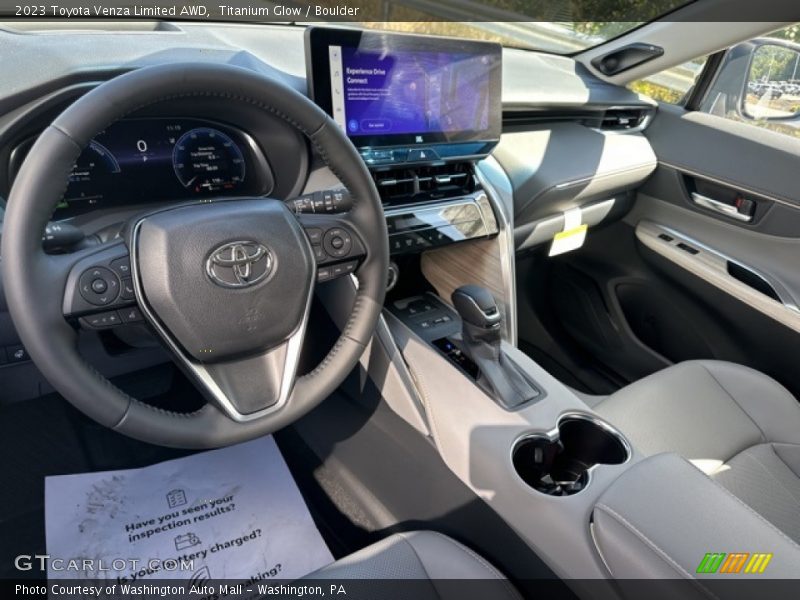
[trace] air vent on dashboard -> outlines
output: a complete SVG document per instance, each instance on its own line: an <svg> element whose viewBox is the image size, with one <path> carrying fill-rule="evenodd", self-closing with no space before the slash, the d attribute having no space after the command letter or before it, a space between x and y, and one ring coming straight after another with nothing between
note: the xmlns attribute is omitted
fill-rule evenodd
<svg viewBox="0 0 800 600"><path fill-rule="evenodd" d="M436 166L423 166L411 168L399 168L382 170L373 172L373 177L384 205L397 205L413 202L443 199L467 195L475 190L475 181L471 164L467 162L444 163Z"/></svg>
<svg viewBox="0 0 800 600"><path fill-rule="evenodd" d="M604 130L617 131L625 131L637 129L644 126L652 113L652 109L635 107L619 107L606 110L603 116L600 128Z"/></svg>
<svg viewBox="0 0 800 600"><path fill-rule="evenodd" d="M655 107L636 105L627 106L621 105L604 109L564 110L520 110L506 111L503 116L504 131L512 132L554 123L573 122L590 128L617 132L639 131L645 127L655 111Z"/></svg>
<svg viewBox="0 0 800 600"><path fill-rule="evenodd" d="M417 185L417 177L414 169L406 168L398 168L373 173L373 177L383 203L390 204L401 202L414 195Z"/></svg>

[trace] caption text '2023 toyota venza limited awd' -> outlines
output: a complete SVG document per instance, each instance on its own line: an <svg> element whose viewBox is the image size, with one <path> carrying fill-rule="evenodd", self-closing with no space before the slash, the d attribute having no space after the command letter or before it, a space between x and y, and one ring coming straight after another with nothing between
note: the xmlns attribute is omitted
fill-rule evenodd
<svg viewBox="0 0 800 600"><path fill-rule="evenodd" d="M2 292L0 302L0 574L8 580L196 583L204 598L254 594L258 585L287 580L286 597L315 590L300 581L396 583L361 595L383 597L645 597L635 582L661 580L648 597L717 597L800 576L800 149L800 31L790 22L721 22L722 14L748 2L700 0L649 22L386 22L360 25L121 21L7 21L0 28L0 202L2 218Z"/></svg>

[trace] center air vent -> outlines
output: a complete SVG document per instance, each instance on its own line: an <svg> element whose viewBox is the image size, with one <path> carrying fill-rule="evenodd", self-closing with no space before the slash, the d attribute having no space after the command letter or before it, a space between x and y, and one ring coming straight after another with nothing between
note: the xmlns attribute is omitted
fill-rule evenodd
<svg viewBox="0 0 800 600"><path fill-rule="evenodd" d="M431 166L423 166L412 168L400 168L390 169L373 172L373 177L384 205L394 205L443 199L467 195L475 190L475 181L471 164L467 162L457 162Z"/></svg>
<svg viewBox="0 0 800 600"><path fill-rule="evenodd" d="M626 131L644 127L652 114L652 109L635 107L621 107L619 108L611 108L605 111L600 128L604 130L617 131Z"/></svg>

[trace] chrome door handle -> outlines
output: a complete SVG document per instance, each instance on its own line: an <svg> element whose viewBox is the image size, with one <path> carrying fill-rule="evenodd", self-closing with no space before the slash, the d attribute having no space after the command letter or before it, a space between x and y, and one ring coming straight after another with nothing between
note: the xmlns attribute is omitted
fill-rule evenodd
<svg viewBox="0 0 800 600"><path fill-rule="evenodd" d="M702 207L743 222L749 222L754 218L750 215L739 212L736 206L723 202L714 199L692 191L691 195L693 202L697 205Z"/></svg>

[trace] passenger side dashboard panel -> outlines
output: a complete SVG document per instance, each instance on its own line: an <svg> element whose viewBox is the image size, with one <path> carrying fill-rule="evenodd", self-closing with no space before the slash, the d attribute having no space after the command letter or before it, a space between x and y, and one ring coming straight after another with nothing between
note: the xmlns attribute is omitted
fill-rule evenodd
<svg viewBox="0 0 800 600"><path fill-rule="evenodd" d="M575 122L553 122L526 129L513 130L506 133L493 154L509 176L514 189L515 234L518 251L531 247L551 237L531 236L536 228L548 222L547 231L556 226L554 233L562 229L552 221L571 208L584 207L619 196L641 184L656 168L656 157L647 139L639 133L621 133L590 128ZM597 224L607 216L610 207L594 207L591 225Z"/></svg>

